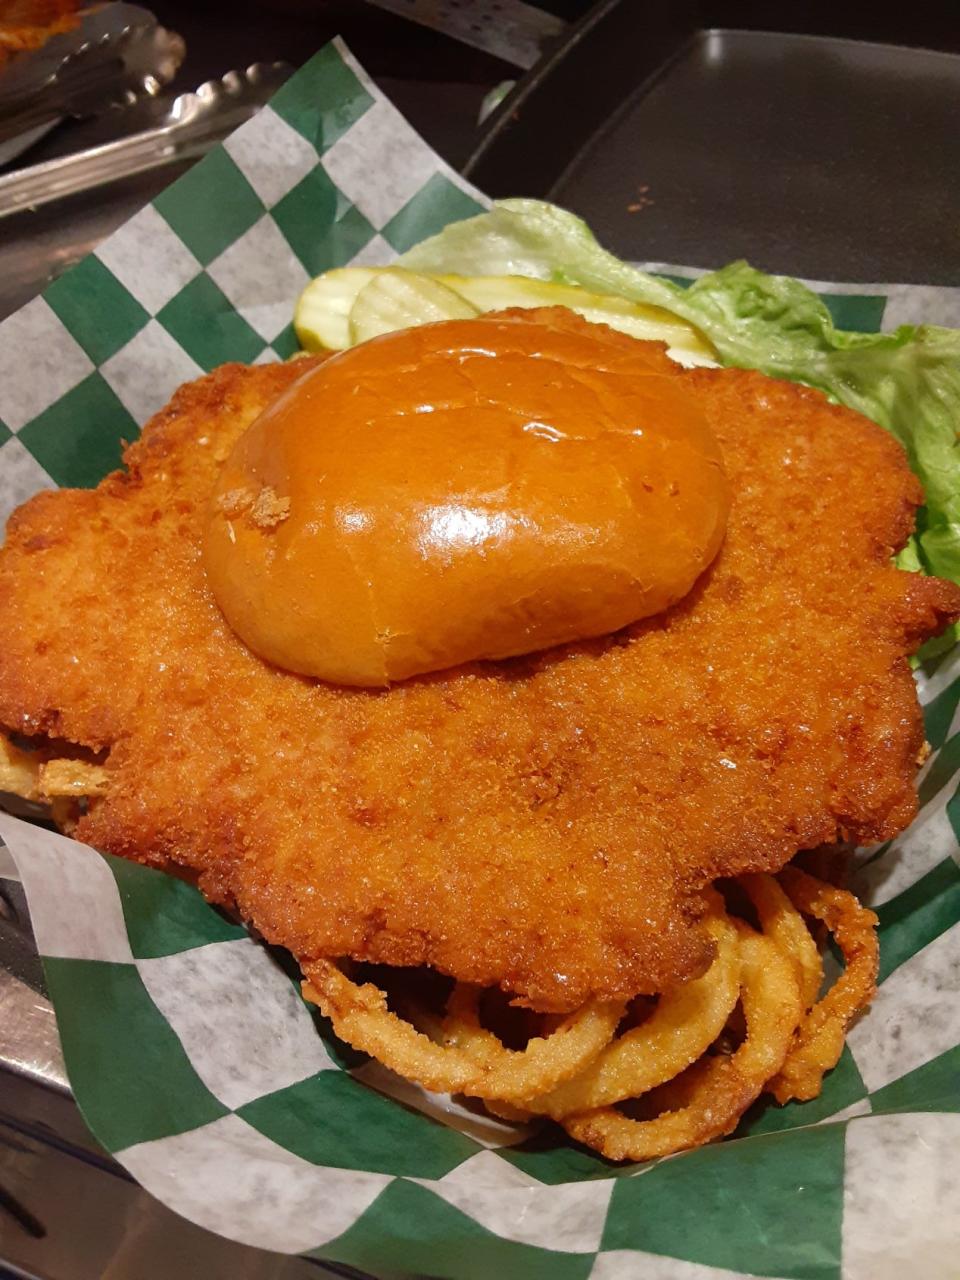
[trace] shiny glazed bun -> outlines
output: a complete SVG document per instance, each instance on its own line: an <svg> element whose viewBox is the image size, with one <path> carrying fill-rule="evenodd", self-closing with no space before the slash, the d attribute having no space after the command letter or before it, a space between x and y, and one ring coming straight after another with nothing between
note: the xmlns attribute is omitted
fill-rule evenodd
<svg viewBox="0 0 960 1280"><path fill-rule="evenodd" d="M685 595L719 550L729 497L719 448L682 376L658 344L641 342L553 308L495 313L475 319L437 323L376 338L313 367L251 425L225 463L209 511L204 550L209 581L228 623L253 651L282 668L346 685L375 686L478 659L498 659L608 632L665 609Z"/></svg>

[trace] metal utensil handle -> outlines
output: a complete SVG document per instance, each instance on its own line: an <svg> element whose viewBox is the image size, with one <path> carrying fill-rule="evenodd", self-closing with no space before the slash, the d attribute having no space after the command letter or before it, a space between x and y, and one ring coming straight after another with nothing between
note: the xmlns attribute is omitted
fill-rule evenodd
<svg viewBox="0 0 960 1280"><path fill-rule="evenodd" d="M30 93L15 95L0 92L0 144L66 116L84 116L148 92L152 94L162 84L168 82L182 61L185 47L180 36L161 27L151 17L151 21L131 24L118 33L85 42L69 53L52 73Z"/></svg>
<svg viewBox="0 0 960 1280"><path fill-rule="evenodd" d="M65 197L188 158L201 155L245 119L267 98L290 69L280 64L269 66L255 64L244 73L230 72L220 81L203 86L194 93L181 95L173 105L170 122L97 147L55 159L0 177L0 218L26 209L39 207Z"/></svg>
<svg viewBox="0 0 960 1280"><path fill-rule="evenodd" d="M108 184L121 178L144 172L202 152L218 139L213 135L177 142L178 125L161 127L92 149L49 161L0 178L0 218L24 209L39 207L67 196Z"/></svg>
<svg viewBox="0 0 960 1280"><path fill-rule="evenodd" d="M57 87L55 91L43 88L21 102L16 110L0 119L0 144L26 132L68 115L83 114L86 108L117 85L122 76L124 68L122 60L116 58L106 62L102 62L86 71L83 80L76 85Z"/></svg>

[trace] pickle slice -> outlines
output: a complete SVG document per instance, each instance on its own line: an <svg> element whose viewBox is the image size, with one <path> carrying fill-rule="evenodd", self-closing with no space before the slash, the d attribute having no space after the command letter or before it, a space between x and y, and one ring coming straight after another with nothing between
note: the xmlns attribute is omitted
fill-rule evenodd
<svg viewBox="0 0 960 1280"><path fill-rule="evenodd" d="M299 299L293 322L301 346L308 351L343 349L381 334L436 321L470 318L484 312L515 307L528 308L563 305L593 323L602 323L639 339L665 341L670 357L684 365L716 365L715 350L698 328L666 309L610 295L596 294L581 287L513 275L499 276L426 275L395 267L373 268L350 267L331 270L311 281Z"/></svg>
<svg viewBox="0 0 960 1280"><path fill-rule="evenodd" d="M311 281L301 294L295 309L293 322L297 338L304 350L311 352L327 349L340 350L352 345L349 321L350 312L360 291L378 274L379 268L347 267L330 270Z"/></svg>
<svg viewBox="0 0 960 1280"><path fill-rule="evenodd" d="M666 309L654 305L637 303L616 296L596 294L577 286L544 281L522 276L465 276L446 274L435 278L470 302L482 312L513 307L529 308L551 306L564 306L591 322L604 324L642 340L658 340L667 343L669 355L679 363L693 365L715 365L716 353L706 337L693 325Z"/></svg>
<svg viewBox="0 0 960 1280"><path fill-rule="evenodd" d="M437 321L472 318L478 314L478 309L462 296L434 278L398 268L383 268L358 293L349 317L351 338L355 344L394 331Z"/></svg>

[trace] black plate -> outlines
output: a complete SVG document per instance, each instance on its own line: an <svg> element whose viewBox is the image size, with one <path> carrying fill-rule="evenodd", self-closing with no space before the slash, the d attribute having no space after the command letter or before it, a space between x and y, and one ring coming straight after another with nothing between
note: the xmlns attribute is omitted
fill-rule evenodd
<svg viewBox="0 0 960 1280"><path fill-rule="evenodd" d="M821 280L892 281L960 286L960 56L951 53L825 36L703 27L700 6L687 0L668 5L640 5L634 0L602 0L559 47L525 77L498 110L465 172L492 196L528 195L552 200L586 217L603 244L628 259L712 267L743 256L760 268Z"/></svg>

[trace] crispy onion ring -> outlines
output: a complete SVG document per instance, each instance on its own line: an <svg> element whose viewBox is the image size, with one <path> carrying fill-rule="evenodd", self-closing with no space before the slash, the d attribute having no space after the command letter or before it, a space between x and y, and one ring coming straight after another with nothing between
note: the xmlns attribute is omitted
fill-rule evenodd
<svg viewBox="0 0 960 1280"><path fill-rule="evenodd" d="M531 1112L558 1118L634 1098L671 1079L703 1055L720 1034L738 999L740 984L740 961L737 933L730 919L716 916L707 922L707 930L717 943L717 955L709 970L701 978L687 982L662 997L649 1019L610 1043L582 1073L549 1093L526 1103Z"/></svg>
<svg viewBox="0 0 960 1280"><path fill-rule="evenodd" d="M716 944L716 956L707 973L662 995L650 1014L615 1038L627 1004L592 1000L570 1015L539 1015L535 1033L521 1051L508 1048L494 1030L480 1019L481 988L456 982L442 1015L430 1011L408 990L404 1018L389 1010L385 993L373 984L353 982L332 960L304 962L304 995L330 1017L338 1036L400 1074L438 1092L460 1093L483 1099L490 1113L514 1122L540 1115L557 1119L571 1136L615 1160L645 1160L702 1144L731 1132L748 1106L766 1089L780 1101L816 1096L825 1072L837 1063L848 1024L874 994L877 966L876 917L849 894L790 866L777 878L761 872L738 878L759 919L761 932L727 912L719 895L711 890L705 928ZM824 968L806 921L820 919L835 935L846 961L846 970L823 999L817 1001ZM617 1104L647 1095L648 1120L631 1119ZM746 1031L736 1050L720 1050L742 1021Z"/></svg>
<svg viewBox="0 0 960 1280"><path fill-rule="evenodd" d="M391 1069L435 1092L457 1092L509 1102L532 1096L572 1077L610 1041L625 1010L625 1002L592 1000L564 1018L550 1035L531 1039L524 1050L512 1051L480 1026L476 1008L476 989L460 983L454 990L455 1019L449 1028L444 1018L442 1043L438 1043L387 1009L386 995L372 984L357 985L330 961L317 960L301 964L307 980L303 985L304 998L316 1004L331 1021L338 1036L356 1048L370 1054Z"/></svg>
<svg viewBox="0 0 960 1280"><path fill-rule="evenodd" d="M732 1055L707 1059L694 1087L692 1100L687 1106L646 1121L633 1120L614 1108L603 1108L564 1118L561 1124L573 1138L601 1151L608 1159L641 1161L696 1146L731 1132L743 1113L782 1064L803 1011L800 992L794 965L773 941L737 922L741 967L741 998L747 1029L746 1039Z"/></svg>
<svg viewBox="0 0 960 1280"><path fill-rule="evenodd" d="M480 1082L463 1090L469 1095L513 1104L550 1090L581 1072L609 1043L626 1009L626 1002L590 1002L575 1013L566 1017L546 1036L532 1038L523 1051L506 1050L494 1034L480 1025L477 988L465 984L457 984L450 998L443 1026L443 1042L465 1053L481 1067L484 1073Z"/></svg>
<svg viewBox="0 0 960 1280"><path fill-rule="evenodd" d="M874 913L861 905L854 895L818 880L797 868L789 866L780 873L780 881L797 910L824 922L835 938L844 956L845 970L828 992L806 1015L795 1034L792 1046L780 1071L769 1083L768 1089L781 1104L793 1099L807 1100L819 1094L824 1074L839 1061L849 1024L865 1008L875 993L879 962L879 945L876 929L878 921Z"/></svg>
<svg viewBox="0 0 960 1280"><path fill-rule="evenodd" d="M823 980L823 965L818 948L802 916L784 889L772 875L761 873L741 875L738 880L756 909L763 933L774 941L778 947L793 959L797 968L804 1010L809 1009L817 999Z"/></svg>

